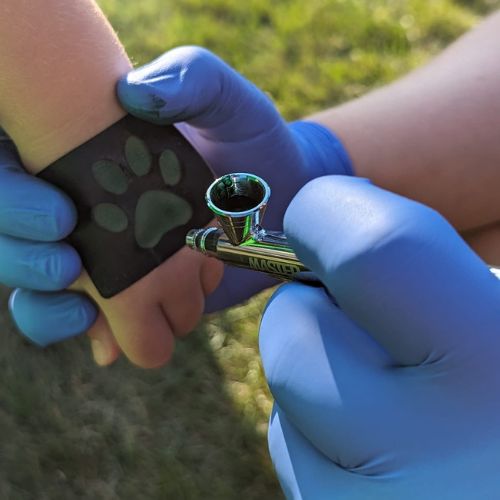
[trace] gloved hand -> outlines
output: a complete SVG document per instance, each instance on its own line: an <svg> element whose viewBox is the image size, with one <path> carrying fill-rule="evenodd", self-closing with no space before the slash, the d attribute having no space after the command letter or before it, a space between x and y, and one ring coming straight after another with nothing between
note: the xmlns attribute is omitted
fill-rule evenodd
<svg viewBox="0 0 500 500"><path fill-rule="evenodd" d="M12 294L10 303L14 318L21 330L36 343L42 346L81 333L89 328L97 317L93 303L84 296L70 291L54 293L69 286L81 272L81 262L79 256L71 246L59 241L71 232L76 222L76 210L67 196L48 183L27 173L21 166L14 145L2 132L0 139L0 282L11 287L23 287Z"/></svg>
<svg viewBox="0 0 500 500"><path fill-rule="evenodd" d="M300 259L319 276L329 292L293 283L280 288L271 299L261 323L260 346L266 376L276 401L269 431L270 453L287 498L320 500L417 499L500 499L500 335L500 282L439 214L420 204L382 190L359 178L325 177L306 184L292 202L285 216L285 231Z"/></svg>
<svg viewBox="0 0 500 500"><path fill-rule="evenodd" d="M151 63L132 72L118 83L118 96L128 112L142 119L159 124L182 122L179 126L181 131L210 165L217 176L232 172L250 172L263 177L272 188L272 195L265 219L265 228L281 230L283 215L290 201L299 188L312 178L327 174L352 174L352 167L346 152L337 138L321 125L310 122L296 122L288 125L265 94L215 55L203 48L187 46L173 49ZM264 274L226 267L222 284L207 300L206 311L217 310L244 300L265 287L277 283Z"/></svg>

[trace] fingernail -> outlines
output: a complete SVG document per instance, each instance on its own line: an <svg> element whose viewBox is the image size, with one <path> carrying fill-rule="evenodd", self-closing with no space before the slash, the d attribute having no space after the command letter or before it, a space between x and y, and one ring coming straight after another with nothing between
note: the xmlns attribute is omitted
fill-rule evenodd
<svg viewBox="0 0 500 500"><path fill-rule="evenodd" d="M91 347L95 363L100 366L106 366L109 362L109 353L104 344L100 340L96 339L91 339Z"/></svg>

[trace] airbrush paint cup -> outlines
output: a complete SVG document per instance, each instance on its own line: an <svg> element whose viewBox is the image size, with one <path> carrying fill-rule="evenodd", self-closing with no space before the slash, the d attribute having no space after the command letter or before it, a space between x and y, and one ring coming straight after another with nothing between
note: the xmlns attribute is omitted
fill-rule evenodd
<svg viewBox="0 0 500 500"><path fill-rule="evenodd" d="M216 216L225 234L233 245L239 245L253 237L255 232L260 230L262 221L270 195L271 191L267 183L259 177L251 174L241 173L232 173L219 178L210 185L206 194L206 201L208 206Z"/></svg>

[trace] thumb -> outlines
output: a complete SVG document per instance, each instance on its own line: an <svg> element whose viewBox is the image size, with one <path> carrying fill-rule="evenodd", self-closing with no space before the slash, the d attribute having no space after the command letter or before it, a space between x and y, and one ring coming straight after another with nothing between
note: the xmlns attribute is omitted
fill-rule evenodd
<svg viewBox="0 0 500 500"><path fill-rule="evenodd" d="M423 205L379 188L362 179L342 176L329 176L314 180L299 191L287 210L284 221L285 232L300 259L325 283L343 311L382 345L399 364L408 365L434 361L452 353L464 352L468 349L486 349L500 319L500 283L479 258L473 253L448 222L435 211Z"/></svg>
<svg viewBox="0 0 500 500"><path fill-rule="evenodd" d="M245 132L250 139L262 130L266 130L268 123L266 119L275 119L278 115L271 102L264 93L210 51L196 46L184 46L170 50L154 61L130 72L117 83L117 94L122 104L127 111L141 119L163 125L186 121L195 127L209 129L220 129L217 134L229 142L234 128L243 118L245 122ZM237 140L242 140L241 131L237 130ZM252 118L256 113L258 117Z"/></svg>

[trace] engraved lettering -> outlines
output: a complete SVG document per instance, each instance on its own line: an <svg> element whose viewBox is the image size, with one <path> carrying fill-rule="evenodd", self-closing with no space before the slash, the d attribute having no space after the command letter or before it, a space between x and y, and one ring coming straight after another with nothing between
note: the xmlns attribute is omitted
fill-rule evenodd
<svg viewBox="0 0 500 500"><path fill-rule="evenodd" d="M257 257L249 257L249 265L252 269L269 273L274 274L288 275L290 276L300 271L299 267L295 265L270 260L255 258Z"/></svg>

